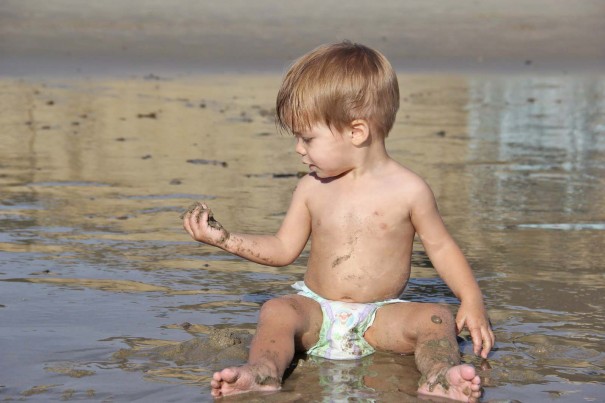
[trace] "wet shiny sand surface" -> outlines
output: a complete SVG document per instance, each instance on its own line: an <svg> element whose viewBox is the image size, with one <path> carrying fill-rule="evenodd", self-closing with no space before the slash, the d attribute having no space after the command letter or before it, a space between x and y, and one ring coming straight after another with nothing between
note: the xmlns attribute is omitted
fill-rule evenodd
<svg viewBox="0 0 605 403"><path fill-rule="evenodd" d="M39 401L78 400L113 401L210 401L208 383L213 370L243 362L259 306L270 297L290 293L289 285L303 276L307 253L289 268L269 268L244 261L211 247L193 243L182 229L179 214L195 200L207 200L219 221L229 229L261 233L275 231L286 210L299 173L304 168L294 150L294 139L277 133L271 116L280 76L260 75L177 77L140 76L127 79L0 79L0 352L0 399ZM425 177L434 190L446 224L470 260L484 292L498 341L487 363L473 357L470 341L461 339L463 359L482 368L486 400L599 402L605 394L605 284L603 256L605 225L605 78L593 76L444 76L401 75L402 106L387 145L393 157ZM388 401L412 401L418 376L412 357L379 354L351 364L300 359L280 394L234 399L241 401L326 401L350 397ZM456 300L436 274L418 242L413 259L413 277L402 298L456 304Z"/></svg>

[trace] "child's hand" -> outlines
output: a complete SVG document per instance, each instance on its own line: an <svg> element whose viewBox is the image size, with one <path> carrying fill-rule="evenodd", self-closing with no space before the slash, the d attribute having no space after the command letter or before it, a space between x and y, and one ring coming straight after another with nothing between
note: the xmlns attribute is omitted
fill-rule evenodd
<svg viewBox="0 0 605 403"><path fill-rule="evenodd" d="M495 343L495 337L492 330L490 321L482 304L466 304L462 302L456 317L457 332L460 333L465 326L469 330L473 344L473 350L475 354L487 358L488 354Z"/></svg>
<svg viewBox="0 0 605 403"><path fill-rule="evenodd" d="M181 217L183 220L183 225L186 230L194 240L205 243L221 247L226 242L229 237L229 232L225 230L219 222L214 219L212 212L205 203L199 203L199 202L189 207L189 208Z"/></svg>

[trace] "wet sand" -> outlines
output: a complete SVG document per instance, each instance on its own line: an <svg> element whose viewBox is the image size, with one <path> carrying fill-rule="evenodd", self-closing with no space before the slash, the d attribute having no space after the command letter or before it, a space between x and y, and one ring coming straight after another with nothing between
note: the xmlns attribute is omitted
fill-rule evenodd
<svg viewBox="0 0 605 403"><path fill-rule="evenodd" d="M333 4L315 14L299 12L309 1L286 9L273 2L237 3L238 9L217 5L202 10L189 0L172 9L152 0L139 10L110 1L90 8L69 8L70 0L49 3L5 1L0 12L0 82L0 353L0 400L210 401L208 382L213 370L243 362L260 304L272 297L290 292L290 284L302 278L308 252L287 268L264 267L238 259L214 248L191 243L178 217L193 201L206 200L225 228L262 233L277 230L302 168L291 137L278 134L271 116L282 69L293 56L308 49L313 41L346 36L358 3L338 17L330 29L319 27ZM602 254L605 231L605 77L592 72L604 55L593 44L601 25L596 1L547 9L541 0L522 10L486 3L463 2L458 10L410 2L401 20L391 19L392 1L366 18L384 18L380 31L367 28L361 37L391 53L399 66L402 106L387 146L392 156L425 177L435 191L446 224L469 258L484 292L499 343L485 363L475 358L466 333L459 341L464 361L478 365L485 382L485 400L598 402L605 393L605 308ZM297 357L281 393L232 399L238 401L322 401L350 398L384 401L414 401L418 377L412 357L380 353L357 362L341 363ZM438 277L418 242L413 257L413 278L402 298L451 304L453 310L457 301ZM479 31L494 28L493 35L504 34L499 48L465 30L469 18ZM260 15L267 30L244 24L244 12L253 6L276 11ZM452 41L438 48L437 21L451 21ZM261 53L238 39L259 40L257 35L269 35ZM191 16L199 11L207 24L197 24ZM537 52L528 64L525 48ZM583 28L570 20L583 16ZM461 52L460 43L476 44Z"/></svg>
<svg viewBox="0 0 605 403"><path fill-rule="evenodd" d="M90 4L75 0L3 0L0 12L0 74L37 75L140 74L175 72L186 74L198 72L212 73L273 72L282 73L291 60L319 44L347 39L364 43L382 50L400 71L439 72L464 71L537 73L542 72L605 71L605 48L601 45L605 32L605 6L602 0L569 1L565 0L383 0L378 4L360 0L346 1L301 0L285 3L278 0L233 0L214 2L191 0L156 0L136 1L107 0Z"/></svg>
<svg viewBox="0 0 605 403"><path fill-rule="evenodd" d="M26 398L43 401L64 399L184 401L209 400L208 380L214 370L242 362L259 306L270 297L291 292L288 285L301 278L306 262L306 251L294 265L281 269L261 266L232 257L216 249L192 243L182 229L179 214L194 200L207 200L223 226L253 232L276 231L302 167L289 136L277 134L270 114L280 77L271 75L205 76L195 78L67 79L4 79L0 81L3 132L0 147L0 289L2 398ZM464 360L483 368L486 400L515 399L522 401L597 401L604 392L605 345L602 246L605 235L604 185L605 171L605 78L583 76L499 77L401 75L402 107L388 143L392 156L423 175L433 187L446 223L472 263L485 294L499 343L487 362L478 362L465 335L461 341ZM298 361L281 394L254 397L260 401L318 401L349 396L387 401L412 400L418 376L411 357L382 354L351 364ZM455 309L456 300L435 274L419 243L413 257L413 277L403 298L448 303ZM212 344L210 336L218 330L245 334L231 345Z"/></svg>

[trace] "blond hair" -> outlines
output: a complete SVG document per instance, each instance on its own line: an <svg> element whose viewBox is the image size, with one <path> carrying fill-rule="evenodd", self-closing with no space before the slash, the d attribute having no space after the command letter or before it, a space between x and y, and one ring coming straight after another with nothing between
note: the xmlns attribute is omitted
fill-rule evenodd
<svg viewBox="0 0 605 403"><path fill-rule="evenodd" d="M296 133L308 130L317 123L322 123L341 132L357 119L363 119L369 122L370 130L382 138L386 137L393 126L399 105L399 90L397 77L390 63L381 53L366 46L345 41L340 43L320 46L295 61L285 76L278 94L276 103L277 123L283 129Z"/></svg>

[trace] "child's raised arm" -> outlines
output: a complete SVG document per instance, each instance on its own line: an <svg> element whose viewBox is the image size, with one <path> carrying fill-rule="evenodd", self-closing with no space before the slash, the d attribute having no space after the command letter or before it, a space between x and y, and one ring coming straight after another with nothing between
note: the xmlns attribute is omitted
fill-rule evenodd
<svg viewBox="0 0 605 403"><path fill-rule="evenodd" d="M284 266L290 264L298 257L305 246L310 234L311 226L310 215L306 203L305 189L308 178L304 177L300 182L293 195L289 209L279 230L275 235L262 235L230 233L217 222L213 218L211 211L205 204L201 204L193 210L186 213L183 218L183 226L194 240L216 246L234 254L257 263L273 266Z"/></svg>
<svg viewBox="0 0 605 403"><path fill-rule="evenodd" d="M466 259L458 246L447 230L438 211L434 195L428 185L423 181L419 181L414 187L414 195L411 210L411 220L417 232L432 263L440 276L462 303L455 318L459 333L465 326L469 329L474 347L474 353L486 358L494 343L495 339L484 304L482 294Z"/></svg>

